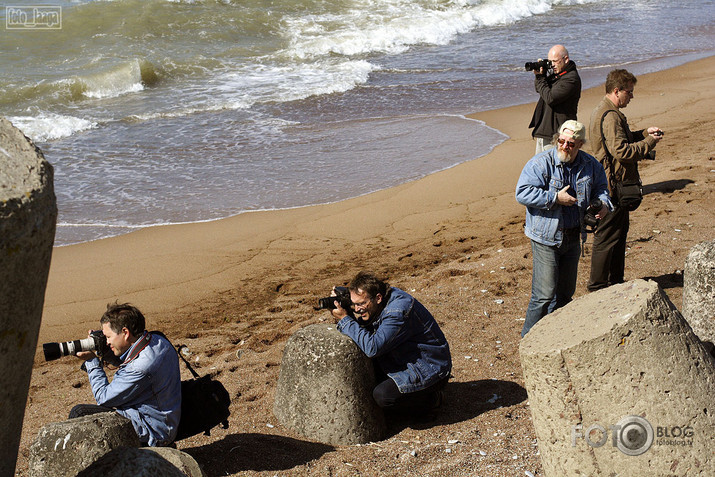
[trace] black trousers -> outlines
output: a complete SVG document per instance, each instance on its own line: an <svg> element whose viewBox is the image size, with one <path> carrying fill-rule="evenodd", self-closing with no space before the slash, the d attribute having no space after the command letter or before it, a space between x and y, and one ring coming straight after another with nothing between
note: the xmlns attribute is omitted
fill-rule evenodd
<svg viewBox="0 0 715 477"><path fill-rule="evenodd" d="M601 219L594 234L594 241L592 254L590 279L587 287L590 292L607 287L611 285L624 282L626 240L629 227L629 211L616 207L613 211Z"/></svg>
<svg viewBox="0 0 715 477"><path fill-rule="evenodd" d="M425 389L419 391L408 393L401 393L393 380L388 377L379 383L373 390L373 397L379 406L386 411L405 412L418 412L427 411L441 404L441 395L440 391L446 386L449 377L443 379Z"/></svg>

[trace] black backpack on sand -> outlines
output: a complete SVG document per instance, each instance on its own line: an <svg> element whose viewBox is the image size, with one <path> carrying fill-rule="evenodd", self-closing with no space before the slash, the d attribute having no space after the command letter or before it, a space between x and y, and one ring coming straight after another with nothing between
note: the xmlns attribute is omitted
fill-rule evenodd
<svg viewBox="0 0 715 477"><path fill-rule="evenodd" d="M210 435L210 430L219 424L226 430L229 426L228 422L230 401L230 395L221 382L213 379L208 375L201 377L195 372L187 360L181 354L182 345L177 350L179 356L184 362L194 378L181 382L182 401L181 410L181 417L175 442L203 432L206 435Z"/></svg>

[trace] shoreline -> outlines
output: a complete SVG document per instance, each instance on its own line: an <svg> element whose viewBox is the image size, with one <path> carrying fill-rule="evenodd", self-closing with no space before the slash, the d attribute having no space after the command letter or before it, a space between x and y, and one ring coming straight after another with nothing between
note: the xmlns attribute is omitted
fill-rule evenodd
<svg viewBox="0 0 715 477"><path fill-rule="evenodd" d="M135 303L149 315L165 315L232 288L255 273L254 263L267 260L273 246L279 243L301 260L323 253L327 242L336 250L348 242L382 239L399 236L395 231L413 226L415 222L437 224L462 215L467 204L502 202L504 194L510 196L521 167L533 154L533 143L527 126L534 102L467 115L467 119L477 119L509 137L485 155L407 183L338 202L287 209L251 212L213 221L147 228L116 237L54 248L39 341L70 339L78 333L83 333L103 311L106 304L117 299ZM659 88L660 77L681 76L681 69L693 70L688 76L703 77L714 56L671 69L639 76L635 100L626 111L631 123L641 124L644 117L663 115L677 107ZM579 108L579 118L583 123L602 95L602 86L583 90ZM376 205L382 210L376 220L358 221L359 227L351 226L349 217L365 213ZM523 212L515 201L506 201L504 214L508 216ZM665 117L660 127L667 130L676 123ZM473 177L479 178L479 191L475 191ZM289 246L295 240L302 242L300 247ZM422 240L431 234L422 232ZM491 167L498 160L499 167Z"/></svg>
<svg viewBox="0 0 715 477"><path fill-rule="evenodd" d="M135 223L122 225L122 220L115 224L107 215L108 223L102 224L103 220L89 219L85 222L80 219L72 220L68 218L66 223L58 223L57 239L62 241L55 246L61 247L119 236L145 228L172 225L182 225L190 223L204 223L228 218L250 212L280 210L319 205L326 205L342 200L346 200L374 192L368 190L338 199L324 200L318 197L310 203L290 206L265 204L259 205L254 209L231 210L231 203L217 203L210 214L200 214L208 217L179 218L174 221L169 210L163 210L170 215L159 214L167 219L144 224ZM637 76L644 73L656 72L678 67L689 62L711 56L714 52L691 52L640 60L627 65ZM357 123L387 120L394 123L402 123L404 129L409 129L405 125L415 120L427 123L424 127L429 130L435 130L429 123L442 118L458 118L469 121L471 111L458 110L459 112L427 114L428 115L412 114L399 118L385 118L359 119ZM602 66L579 68L585 86L600 83L606 73L612 67ZM447 152L439 151L446 147L433 147L430 160L435 162L435 168L425 175L437 173L454 165L445 167L436 163L439 157L449 157L454 155L454 150ZM388 188L418 179L414 177L405 177L390 185L381 184L380 187ZM441 130L448 133L450 137L471 135L468 130L461 134L458 126L455 132L450 132L450 127ZM465 154L457 160L464 162L477 159L482 156ZM500 143L501 139L495 141L485 141L487 152ZM506 108L514 105L507 104L506 106L496 106L481 111ZM532 97L536 94L530 88L527 97ZM524 101L524 90L520 89L520 98ZM473 136L482 135L480 131L474 131ZM410 139L402 137L402 141L407 144ZM440 137L442 133L438 131L435 137ZM381 129L380 124L372 126ZM218 211L218 216L211 216ZM122 218L111 216L117 220Z"/></svg>

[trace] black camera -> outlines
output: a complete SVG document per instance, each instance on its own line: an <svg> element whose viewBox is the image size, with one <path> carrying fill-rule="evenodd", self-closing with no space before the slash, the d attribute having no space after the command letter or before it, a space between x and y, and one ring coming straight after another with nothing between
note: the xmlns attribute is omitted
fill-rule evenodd
<svg viewBox="0 0 715 477"><path fill-rule="evenodd" d="M347 287L337 286L334 289L336 295L318 299L318 307L315 309L326 309L331 310L336 308L334 302L337 301L343 309L350 312L352 309L352 303L349 290Z"/></svg>
<svg viewBox="0 0 715 477"><path fill-rule="evenodd" d="M88 338L60 343L55 342L43 344L43 350L46 361L56 360L64 356L75 355L79 352L86 351L93 351L101 360L111 364L119 365L119 361L112 351L107 342L106 338L101 330L93 330Z"/></svg>
<svg viewBox="0 0 715 477"><path fill-rule="evenodd" d="M535 62L525 62L525 70L530 71L534 70L537 71L542 69L549 70L552 66L552 62L547 59L543 59Z"/></svg>
<svg viewBox="0 0 715 477"><path fill-rule="evenodd" d="M584 228L591 227L591 230L586 229L587 232L591 232L595 229L599 222L599 220L596 216L603 206L603 202L599 199L595 199L590 202L584 214L583 221Z"/></svg>
<svg viewBox="0 0 715 477"><path fill-rule="evenodd" d="M656 152L653 148L653 150L649 151L644 157L645 160L655 160L656 158Z"/></svg>

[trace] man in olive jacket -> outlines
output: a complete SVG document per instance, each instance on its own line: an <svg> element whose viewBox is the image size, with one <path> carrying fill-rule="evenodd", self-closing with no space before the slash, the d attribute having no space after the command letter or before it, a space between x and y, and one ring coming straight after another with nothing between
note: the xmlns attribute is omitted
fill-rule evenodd
<svg viewBox="0 0 715 477"><path fill-rule="evenodd" d="M637 162L648 157L662 137L663 131L656 126L634 132L630 130L626 117L620 110L628 105L633 96L634 87L637 80L634 75L623 69L617 69L609 72L605 85L606 95L592 113L589 131L589 143L592 155L604 165L615 209L600 220L595 233L588 291L594 291L624 281L626 239L629 228L629 211L619 206L617 197L614 193L615 183L625 181L640 181ZM612 160L607 159L607 152L612 156ZM603 136L600 130L602 122Z"/></svg>
<svg viewBox="0 0 715 477"><path fill-rule="evenodd" d="M567 50L561 45L554 45L548 53L548 58L551 62L552 71L549 75L545 69L535 70L535 88L540 97L532 117L529 127L533 128L532 135L537 141L535 154L537 154L550 147L554 136L565 121L577 119L577 110L581 92L581 80L574 62L570 60Z"/></svg>

